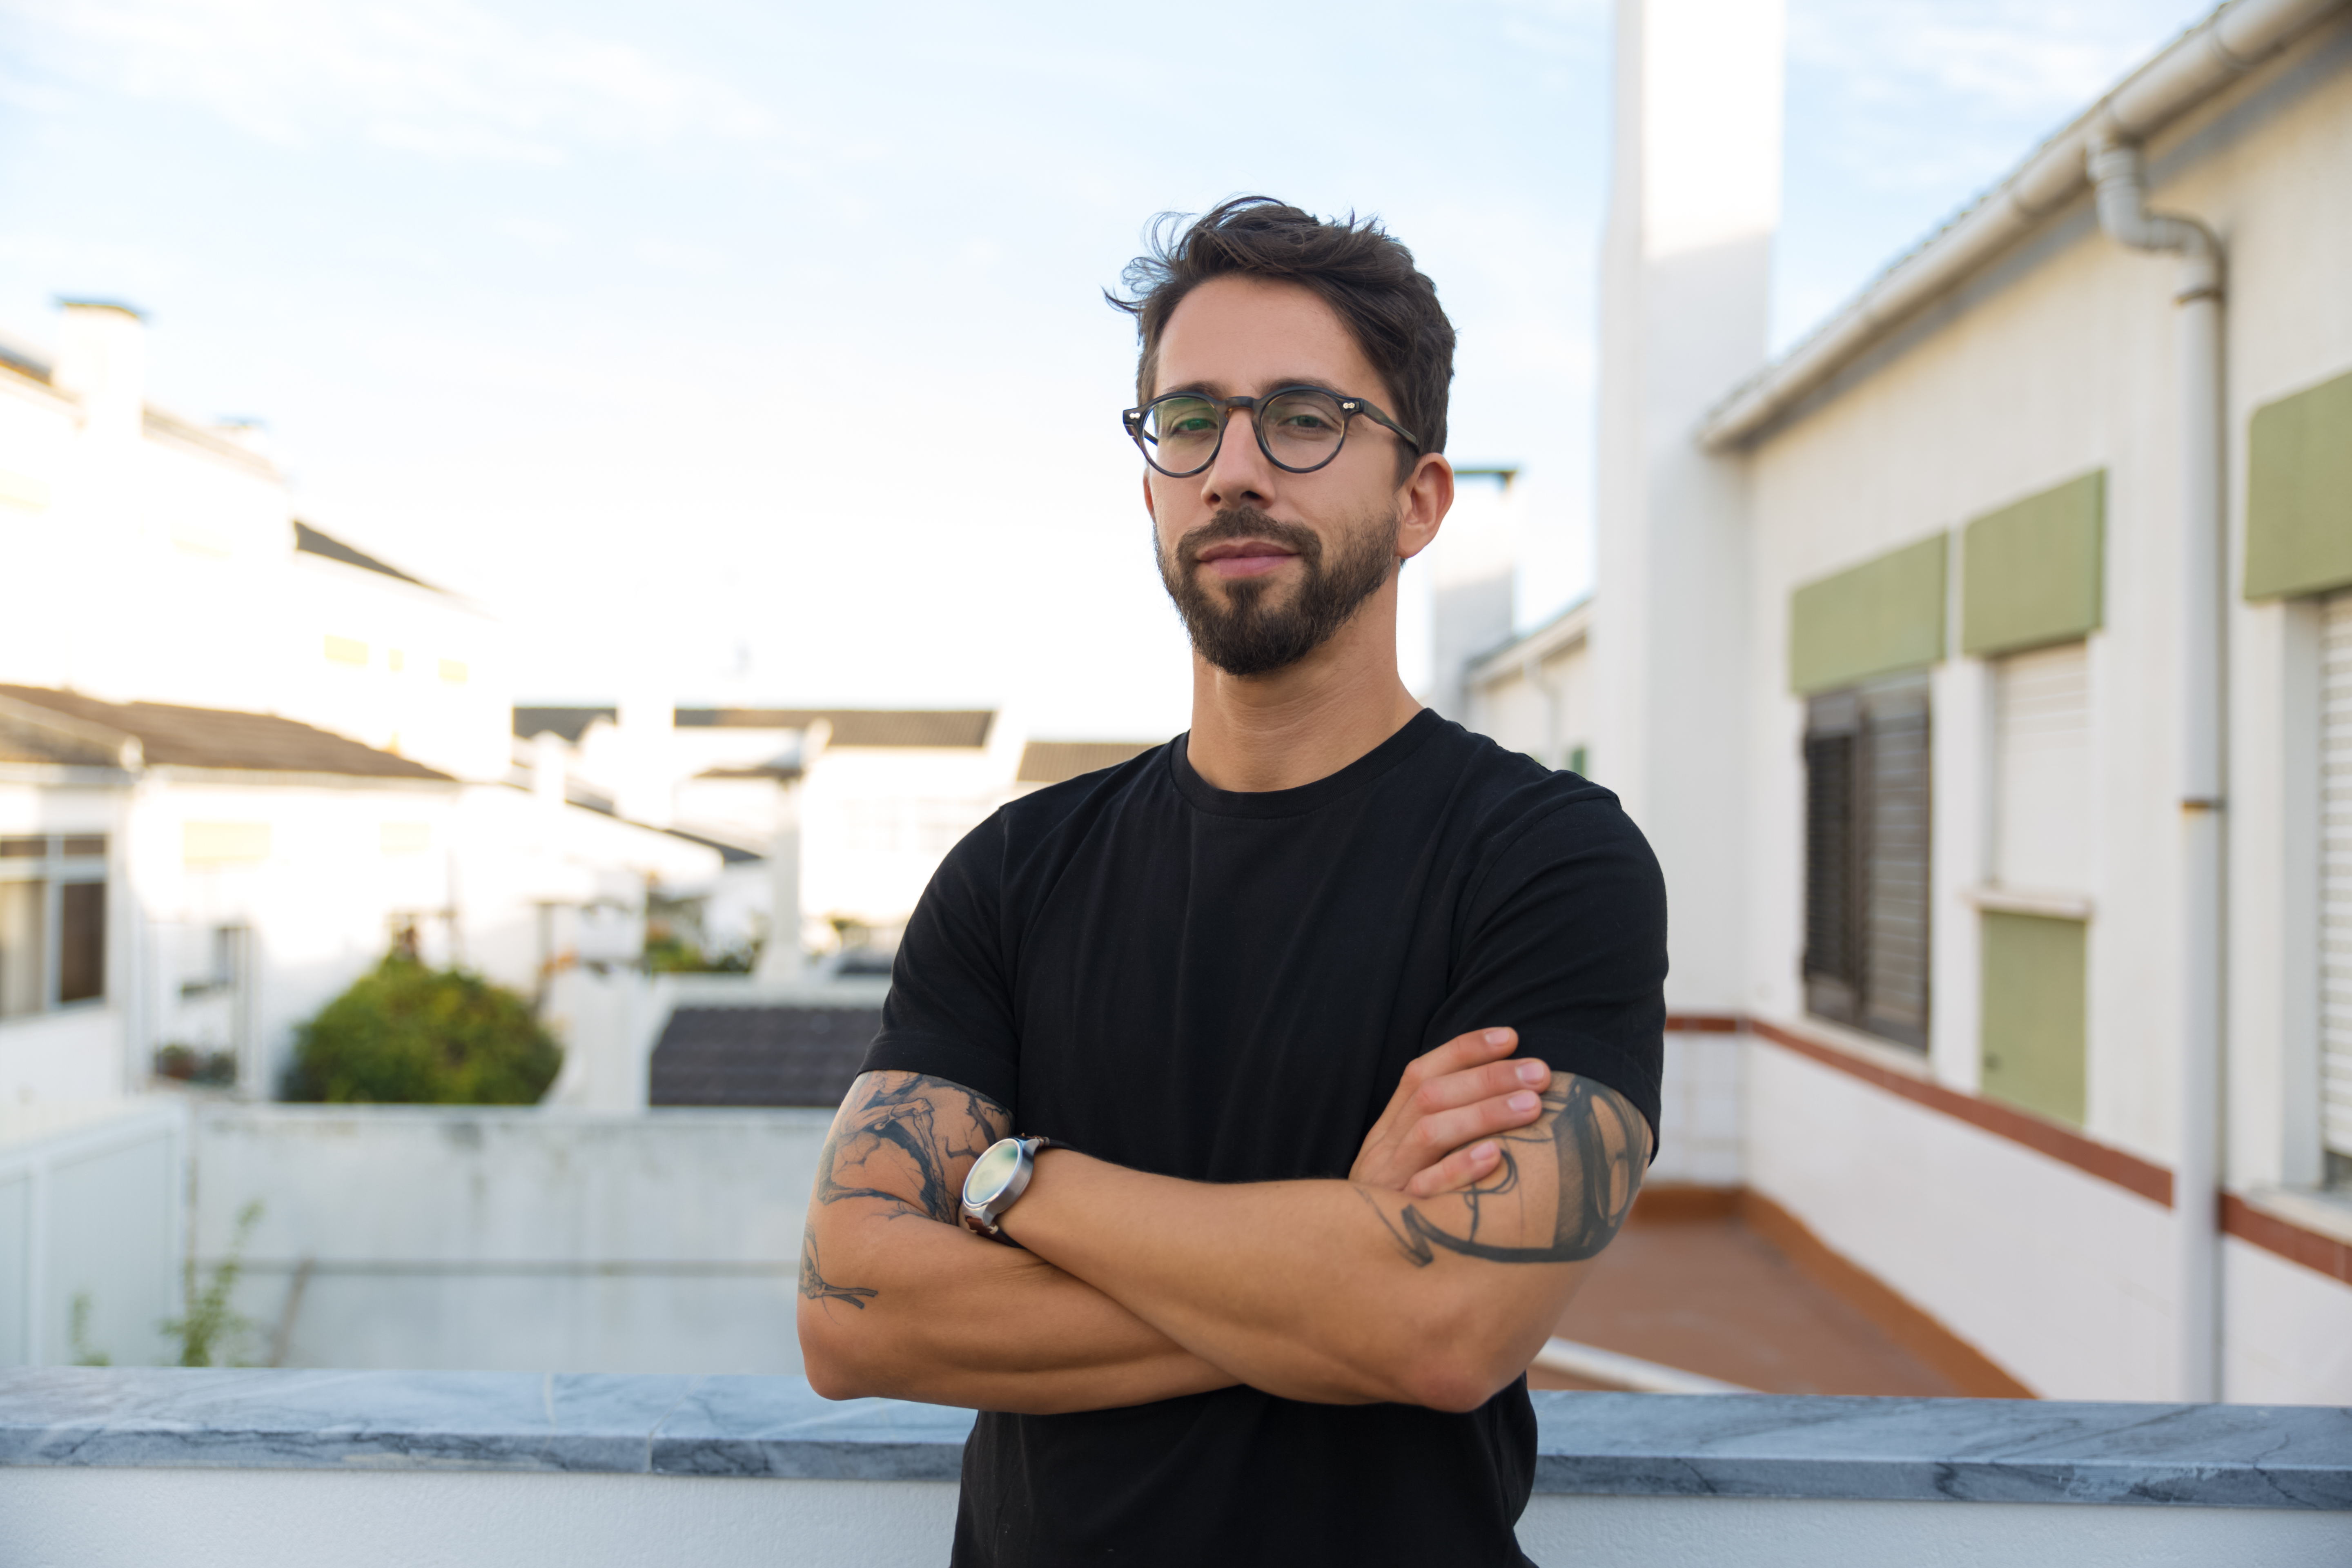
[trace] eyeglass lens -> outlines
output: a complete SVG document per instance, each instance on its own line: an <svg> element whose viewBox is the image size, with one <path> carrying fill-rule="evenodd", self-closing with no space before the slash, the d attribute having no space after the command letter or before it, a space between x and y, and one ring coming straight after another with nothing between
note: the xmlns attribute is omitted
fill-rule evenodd
<svg viewBox="0 0 2352 1568"><path fill-rule="evenodd" d="M1281 394L1256 409L1257 427L1265 447L1277 465L1295 471L1312 470L1330 461L1345 437L1347 419L1336 397L1320 392L1302 390ZM1226 421L1223 411L1207 399L1180 395L1158 400L1148 408L1144 429L1157 466L1172 475L1188 475L1206 468L1216 453Z"/></svg>

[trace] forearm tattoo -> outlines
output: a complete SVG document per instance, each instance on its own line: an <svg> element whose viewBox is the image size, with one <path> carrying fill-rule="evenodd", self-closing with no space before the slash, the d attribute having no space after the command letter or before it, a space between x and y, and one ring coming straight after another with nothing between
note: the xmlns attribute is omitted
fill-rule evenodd
<svg viewBox="0 0 2352 1568"><path fill-rule="evenodd" d="M960 1199L958 1162L977 1157L1010 1126L1010 1114L985 1097L944 1079L909 1073L878 1072L860 1076L837 1116L820 1154L813 1200L821 1206L856 1197L879 1200L891 1219L919 1215L948 1224L957 1224ZM814 1234L804 1231L799 1288L803 1297L824 1303L842 1302L861 1310L880 1293L875 1288L835 1283L823 1276Z"/></svg>
<svg viewBox="0 0 2352 1568"><path fill-rule="evenodd" d="M877 1199L950 1225L958 1222L960 1189L951 1168L958 1160L977 1158L1011 1126L1010 1113L985 1097L945 1079L911 1073L880 1072L863 1076L835 1123L820 1155L814 1197L821 1205L860 1197Z"/></svg>
<svg viewBox="0 0 2352 1568"><path fill-rule="evenodd" d="M842 1301L862 1311L867 1300L879 1294L876 1289L862 1287L836 1285L825 1279L820 1271L817 1245L814 1237L804 1233L800 1268L800 1294L805 1298L824 1302Z"/></svg>
<svg viewBox="0 0 2352 1568"><path fill-rule="evenodd" d="M1545 1113L1532 1125L1495 1138L1502 1157L1494 1173L1450 1200L1462 1205L1458 1219L1433 1220L1418 1204L1408 1203L1392 1220L1369 1193L1361 1193L1404 1255L1418 1267L1427 1267L1442 1250L1497 1263L1578 1262L1600 1254L1621 1227L1637 1192L1647 1148L1646 1125L1638 1111L1618 1092L1587 1079L1563 1074L1543 1096ZM1522 1162L1534 1171L1556 1171L1548 1237L1543 1237L1542 1180L1524 1176Z"/></svg>

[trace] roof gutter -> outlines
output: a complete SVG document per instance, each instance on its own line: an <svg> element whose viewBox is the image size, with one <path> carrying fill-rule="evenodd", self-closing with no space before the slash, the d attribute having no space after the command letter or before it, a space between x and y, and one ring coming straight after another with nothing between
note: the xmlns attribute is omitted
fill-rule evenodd
<svg viewBox="0 0 2352 1568"><path fill-rule="evenodd" d="M1702 447L1717 453L1744 444L1908 318L1984 265L2044 217L2083 192L2089 179L2087 159L2099 144L2144 142L2347 4L2347 0L2230 0L2147 62L2038 151L1977 204L1885 270L1848 306L1794 350L1733 392L1705 418L1696 435Z"/></svg>

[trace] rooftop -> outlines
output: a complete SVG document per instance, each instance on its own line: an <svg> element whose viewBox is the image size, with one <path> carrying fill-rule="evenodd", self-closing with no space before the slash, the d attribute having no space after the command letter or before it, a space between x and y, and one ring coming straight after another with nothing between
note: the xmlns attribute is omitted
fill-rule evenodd
<svg viewBox="0 0 2352 1568"><path fill-rule="evenodd" d="M679 1005L673 1010L650 1057L648 1101L655 1106L835 1107L843 1101L866 1049L881 1026L878 1007L804 1005L740 1006Z"/></svg>
<svg viewBox="0 0 2352 1568"><path fill-rule="evenodd" d="M1598 1261L1555 1331L1563 1340L1760 1392L1798 1394L2014 1397L2026 1392L1968 1346L1835 1258L1787 1216L1751 1195L1725 1190L1658 1188L1643 1194L1628 1226ZM1532 1386L1595 1389L1601 1382L1538 1368L1530 1371Z"/></svg>
<svg viewBox="0 0 2352 1568"><path fill-rule="evenodd" d="M821 720L832 727L829 744L835 747L976 749L985 747L995 716L993 710L936 710L680 707L675 709L674 724L682 730L706 728L803 731ZM594 721L617 719L616 706L518 705L513 711L513 733L523 740L550 731L576 745Z"/></svg>
<svg viewBox="0 0 2352 1568"><path fill-rule="evenodd" d="M386 576L436 593L446 591L413 576L298 519L295 522L297 552L337 562Z"/></svg>
<svg viewBox="0 0 2352 1568"><path fill-rule="evenodd" d="M1155 742L1074 742L1033 741L1025 743L1016 773L1017 783L1046 784L1063 782L1090 773L1116 767L1161 744Z"/></svg>
<svg viewBox="0 0 2352 1568"><path fill-rule="evenodd" d="M67 690L0 684L0 699L19 709L13 731L0 731L0 748L10 745L5 733L17 734L14 746L29 750L39 713L66 720L88 745L110 738L120 758L122 742L135 741L144 764L232 771L325 774L450 783L451 775L341 735L277 715L142 701L117 703ZM58 761L56 757L33 757L26 760Z"/></svg>

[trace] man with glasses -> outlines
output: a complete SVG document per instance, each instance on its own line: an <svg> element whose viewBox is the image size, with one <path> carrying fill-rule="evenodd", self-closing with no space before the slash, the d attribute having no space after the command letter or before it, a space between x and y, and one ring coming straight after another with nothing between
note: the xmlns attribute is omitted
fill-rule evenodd
<svg viewBox="0 0 2352 1568"><path fill-rule="evenodd" d="M882 1394L976 1407L953 1552L956 1563L1523 1563L1512 1529L1531 1490L1536 1428L1522 1372L1629 1208L1655 1142L1665 960L1664 887L1646 845L1607 791L1504 750L1419 707L1395 669L1397 571L1434 539L1453 495L1444 448L1454 334L1427 278L1380 227L1246 197L1167 235L1127 275L1141 342L1138 406L1127 411L1163 578L1193 641L1193 726L1153 752L1011 803L957 846L927 889L898 952L883 1023L823 1153L803 1241L799 1326L809 1377L829 1397Z"/></svg>

